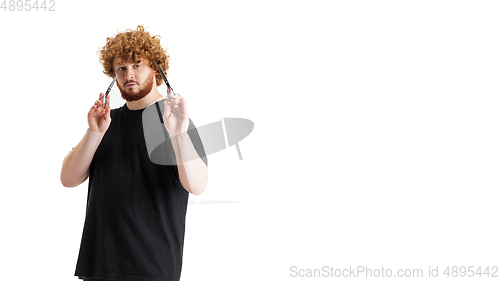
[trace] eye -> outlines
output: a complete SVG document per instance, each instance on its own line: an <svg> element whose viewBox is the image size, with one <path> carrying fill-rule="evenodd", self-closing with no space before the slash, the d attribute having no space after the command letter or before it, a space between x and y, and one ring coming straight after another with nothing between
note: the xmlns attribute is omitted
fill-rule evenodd
<svg viewBox="0 0 500 281"><path fill-rule="evenodd" d="M135 67L136 68L137 68L141 65L137 64L133 66Z"/></svg>
<svg viewBox="0 0 500 281"><path fill-rule="evenodd" d="M124 67L119 67L118 70L120 71L122 71L126 68Z"/></svg>

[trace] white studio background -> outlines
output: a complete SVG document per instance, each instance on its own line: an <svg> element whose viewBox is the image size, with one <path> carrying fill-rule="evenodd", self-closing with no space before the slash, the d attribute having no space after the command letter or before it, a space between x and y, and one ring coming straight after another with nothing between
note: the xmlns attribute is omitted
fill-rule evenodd
<svg viewBox="0 0 500 281"><path fill-rule="evenodd" d="M421 268L454 266L500 266L499 191L500 151L499 147L500 3L496 1L118 1L55 1L55 12L0 10L2 66L0 70L3 108L2 153L0 270L4 280L78 280L73 277L85 214L87 182L73 189L64 188L59 181L62 160L83 136L87 128L86 113L101 92L105 91L112 80L103 75L96 53L107 37L142 24L152 35L160 35L172 59L168 78L173 87L188 100L192 119L198 127L230 116L253 120L255 130L239 144L244 159L239 161L235 146L209 156L209 183L205 193L189 199L182 280L294 280L292 269L368 266L374 268ZM124 104L115 85L111 95L113 108Z"/></svg>

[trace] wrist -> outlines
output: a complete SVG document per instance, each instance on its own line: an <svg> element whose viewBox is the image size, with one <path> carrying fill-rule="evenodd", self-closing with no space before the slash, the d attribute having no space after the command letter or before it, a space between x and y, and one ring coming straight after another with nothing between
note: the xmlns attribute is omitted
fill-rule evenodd
<svg viewBox="0 0 500 281"><path fill-rule="evenodd" d="M178 141L181 141L187 138L189 138L189 136L186 131L182 132L175 132L169 133L171 139L174 139Z"/></svg>
<svg viewBox="0 0 500 281"><path fill-rule="evenodd" d="M90 126L87 132L87 134L90 136L103 138L101 137L103 136L105 132L102 132L98 129L92 128Z"/></svg>

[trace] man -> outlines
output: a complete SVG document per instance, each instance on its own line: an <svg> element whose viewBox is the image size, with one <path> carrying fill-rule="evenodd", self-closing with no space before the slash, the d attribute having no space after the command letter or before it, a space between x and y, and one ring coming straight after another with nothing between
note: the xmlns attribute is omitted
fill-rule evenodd
<svg viewBox="0 0 500 281"><path fill-rule="evenodd" d="M107 43L100 52L100 61L104 68L104 73L113 78L117 76L116 83L126 103L120 108L110 110L110 96L103 100L104 94L100 93L99 98L88 112L88 129L82 140L64 159L61 172L61 182L66 187L75 187L89 178L89 183L86 216L75 275L84 280L176 281L180 279L187 203L189 193L202 194L208 181L207 162L199 136L188 114L187 101L178 95L169 104L156 89L163 82L156 65L168 70L169 57L161 47L159 37L149 35L141 25L135 30L129 30L107 39ZM173 151L176 165L159 165L151 161L146 145L147 138L144 134L142 111L154 107L158 108L157 118L162 117L160 130L166 130L164 142L171 147L163 152ZM161 115L159 103L164 110ZM193 159L193 155L200 156Z"/></svg>

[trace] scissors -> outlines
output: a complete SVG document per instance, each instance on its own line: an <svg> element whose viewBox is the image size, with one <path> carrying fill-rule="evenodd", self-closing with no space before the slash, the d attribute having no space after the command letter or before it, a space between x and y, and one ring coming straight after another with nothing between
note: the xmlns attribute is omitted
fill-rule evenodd
<svg viewBox="0 0 500 281"><path fill-rule="evenodd" d="M104 107L105 103L107 103L106 99L114 84L117 78L117 74L109 86L104 96L103 95L102 107Z"/></svg>
<svg viewBox="0 0 500 281"><path fill-rule="evenodd" d="M166 84L167 88L167 103L169 103L170 104L173 100L173 96L178 95L180 98L180 95L175 93L173 89L170 85L160 65L157 65L157 67L162 77ZM174 95L170 95L170 92L174 93L172 94ZM177 105L177 103L174 104Z"/></svg>

